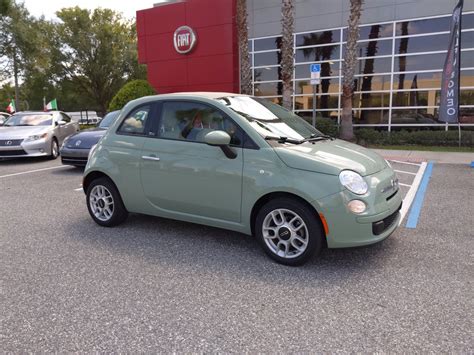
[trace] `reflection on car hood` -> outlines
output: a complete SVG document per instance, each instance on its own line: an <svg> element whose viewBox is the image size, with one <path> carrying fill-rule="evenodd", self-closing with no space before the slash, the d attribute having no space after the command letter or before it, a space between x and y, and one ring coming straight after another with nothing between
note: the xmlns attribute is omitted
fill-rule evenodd
<svg viewBox="0 0 474 355"><path fill-rule="evenodd" d="M93 145L97 144L99 140L103 137L107 130L101 128L97 128L99 127L82 131L81 131L70 136L67 140L65 144L67 148L86 149L90 149Z"/></svg>
<svg viewBox="0 0 474 355"><path fill-rule="evenodd" d="M37 135L42 134L49 131L52 128L49 126L10 126L12 127L6 126L0 126L0 139L24 139L32 135Z"/></svg>
<svg viewBox="0 0 474 355"><path fill-rule="evenodd" d="M274 148L277 154L283 161L287 165L293 168L334 175L338 175L341 171L346 169L355 171L364 176L373 174L384 169L387 165L384 159L376 153L370 150L360 146L340 140L326 140L313 143L306 143L299 145L286 144Z"/></svg>

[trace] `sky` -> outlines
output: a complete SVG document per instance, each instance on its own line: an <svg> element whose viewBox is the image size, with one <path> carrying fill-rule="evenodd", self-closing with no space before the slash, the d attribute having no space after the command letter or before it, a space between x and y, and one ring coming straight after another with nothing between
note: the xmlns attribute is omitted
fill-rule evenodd
<svg viewBox="0 0 474 355"><path fill-rule="evenodd" d="M38 0L19 0L19 2L23 1L26 7L32 15L38 17L43 15L48 19L56 19L55 12L64 7L70 7L79 6L83 8L93 9L99 7L112 9L123 13L124 17L131 18L135 17L137 10L140 10L153 7L153 4L163 1L157 0L134 0L130 1L110 0L48 0L44 1Z"/></svg>

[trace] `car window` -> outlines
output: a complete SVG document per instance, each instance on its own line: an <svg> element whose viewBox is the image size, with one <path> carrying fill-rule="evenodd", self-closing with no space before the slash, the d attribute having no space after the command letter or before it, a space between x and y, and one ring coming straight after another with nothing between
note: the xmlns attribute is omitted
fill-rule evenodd
<svg viewBox="0 0 474 355"><path fill-rule="evenodd" d="M61 113L61 120L65 121L67 123L71 122L71 118L65 114L63 113Z"/></svg>
<svg viewBox="0 0 474 355"><path fill-rule="evenodd" d="M226 131L231 137L231 145L236 146L242 146L243 136L242 130L228 117L219 110L210 106L201 103L177 101L172 101L163 103L159 133L160 138L174 139L195 142L204 142L204 138L207 133L218 130Z"/></svg>
<svg viewBox="0 0 474 355"><path fill-rule="evenodd" d="M151 109L151 105L145 105L137 108L130 112L123 121L120 126L118 130L119 133L129 134L136 135L144 135L146 122L150 114Z"/></svg>

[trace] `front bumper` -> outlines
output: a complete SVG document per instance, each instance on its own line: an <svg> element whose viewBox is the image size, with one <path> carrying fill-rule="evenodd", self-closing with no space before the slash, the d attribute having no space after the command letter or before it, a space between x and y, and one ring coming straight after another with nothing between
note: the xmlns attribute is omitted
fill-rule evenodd
<svg viewBox="0 0 474 355"><path fill-rule="evenodd" d="M66 165L81 166L86 166L90 149L91 148L81 149L74 149L63 147L60 151L61 159L62 163Z"/></svg>
<svg viewBox="0 0 474 355"><path fill-rule="evenodd" d="M369 183L369 192L365 195L361 197L353 194L346 190L337 193L316 201L313 204L316 209L324 215L328 226L327 244L329 248L336 248L353 247L373 244L382 241L392 234L398 226L401 218L399 211L402 205L401 190L381 192L381 187L386 186L387 181L396 178L392 169L388 168L367 178ZM349 211L346 204L353 199L359 199L365 201L368 207L367 211L358 215Z"/></svg>
<svg viewBox="0 0 474 355"><path fill-rule="evenodd" d="M33 141L26 142L22 140L14 139L10 141L14 143L8 146L0 145L0 158L6 158L29 157L34 157L47 156L51 154L51 142L47 139L40 139Z"/></svg>

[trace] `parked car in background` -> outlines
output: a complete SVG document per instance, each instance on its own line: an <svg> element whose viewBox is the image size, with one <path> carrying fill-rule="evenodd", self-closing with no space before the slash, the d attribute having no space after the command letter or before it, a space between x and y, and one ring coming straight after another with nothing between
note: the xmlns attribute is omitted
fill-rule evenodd
<svg viewBox="0 0 474 355"><path fill-rule="evenodd" d="M67 165L78 166L78 167L86 165L90 149L102 138L108 128L119 115L120 111L112 111L105 116L95 128L84 130L69 136L63 143L60 150L61 159L63 164Z"/></svg>
<svg viewBox="0 0 474 355"><path fill-rule="evenodd" d="M402 201L397 178L393 169L381 156L370 150L323 134L290 111L264 99L242 95L221 93L181 93L145 97L129 102L122 110L118 118L91 152L84 174L83 185L90 215L97 224L108 227L123 223L129 212L140 213L207 225L255 235L267 254L280 263L291 265L301 264L324 247L334 248L351 247L372 244L387 238L398 226Z"/></svg>
<svg viewBox="0 0 474 355"><path fill-rule="evenodd" d="M79 130L79 124L72 122L70 117L63 112L57 111L45 112L39 111L37 112L22 112L16 113L7 119L3 126L0 127L0 158L13 157L49 156L53 159L57 158L59 154L59 147L65 138Z"/></svg>
<svg viewBox="0 0 474 355"><path fill-rule="evenodd" d="M77 122L80 124L95 124L99 122L101 118L98 115L96 111L85 110L83 111L67 112L67 114L71 117L73 121Z"/></svg>
<svg viewBox="0 0 474 355"><path fill-rule="evenodd" d="M0 112L0 126L3 126L4 122L11 116L9 113L4 112Z"/></svg>

